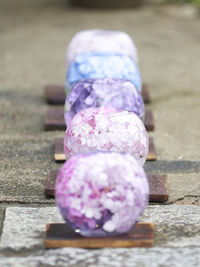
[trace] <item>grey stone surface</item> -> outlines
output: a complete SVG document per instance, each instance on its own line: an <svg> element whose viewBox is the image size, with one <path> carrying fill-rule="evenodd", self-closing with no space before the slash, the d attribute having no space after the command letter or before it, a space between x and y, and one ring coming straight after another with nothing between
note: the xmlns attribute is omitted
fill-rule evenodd
<svg viewBox="0 0 200 267"><path fill-rule="evenodd" d="M195 266L199 266L200 260L200 248L191 248L156 248L144 249L140 248L128 249L105 249L95 250L73 249L67 248L54 250L50 250L43 252L32 254L26 257L14 257L8 258L4 257L0 258L0 265L4 267L48 267L53 266L62 267L66 266L75 267L103 267L114 266L119 267L123 266L132 267L155 267L168 266L172 267Z"/></svg>
<svg viewBox="0 0 200 267"><path fill-rule="evenodd" d="M185 173L200 172L200 161L185 161L181 160L177 161L170 161L158 160L156 161L152 161L154 162L148 161L146 162L144 167L146 172L149 173Z"/></svg>
<svg viewBox="0 0 200 267"><path fill-rule="evenodd" d="M22 250L41 248L44 246L42 241L44 237L45 231L46 223L53 222L63 222L60 215L55 207L39 208L28 208L12 207L6 209L5 219L2 236L1 243L1 248L9 248L17 250L23 249Z"/></svg>
<svg viewBox="0 0 200 267"><path fill-rule="evenodd" d="M156 206L149 206L146 210L141 220L147 222L151 222L155 223L155 246L174 247L199 246L200 238L200 206L183 206L179 205L165 206L154 205ZM43 249L43 240L45 232L45 224L51 222L61 222L62 220L58 212L56 207L40 208L28 208L12 207L6 209L6 215L3 230L1 241L1 249L9 249L17 251L37 249Z"/></svg>
<svg viewBox="0 0 200 267"><path fill-rule="evenodd" d="M199 174L195 173L185 174L181 174L175 173L177 174L168 174L168 182L169 198L169 202L172 203L176 203L182 201L182 205L184 203L184 199L190 198L192 200L193 198L193 203L191 202L187 202L187 204L193 204L200 205L200 183Z"/></svg>
<svg viewBox="0 0 200 267"><path fill-rule="evenodd" d="M25 137L21 140L20 136L15 136L15 138L7 138L2 141L0 145L1 156L0 177L0 201L6 202L13 201L23 202L30 203L34 202L37 203L50 203L53 201L45 198L44 191L44 186L50 169L59 169L61 165L60 164L56 164L53 158L53 153L54 139L48 137L48 134L42 133L39 135L35 135L35 137L29 138ZM61 135L55 132L55 137Z"/></svg>

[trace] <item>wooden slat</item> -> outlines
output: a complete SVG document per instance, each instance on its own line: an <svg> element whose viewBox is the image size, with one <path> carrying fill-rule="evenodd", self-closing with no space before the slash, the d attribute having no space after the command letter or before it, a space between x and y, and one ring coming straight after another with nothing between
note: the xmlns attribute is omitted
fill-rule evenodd
<svg viewBox="0 0 200 267"><path fill-rule="evenodd" d="M143 100L145 104L147 104L151 103L151 100L149 90L147 85L145 84L143 84L142 93Z"/></svg>
<svg viewBox="0 0 200 267"><path fill-rule="evenodd" d="M168 188L167 175L163 174L148 174L147 177L149 182L150 192L150 202L157 202L161 203L162 202L166 202L168 199Z"/></svg>
<svg viewBox="0 0 200 267"><path fill-rule="evenodd" d="M65 101L65 96L66 98L64 86L60 85L48 85L44 87L45 91L45 97L48 104L57 105L63 105Z"/></svg>
<svg viewBox="0 0 200 267"><path fill-rule="evenodd" d="M44 89L45 91L45 95L46 101L48 104L57 105L63 105L65 101L66 96L65 91L65 89L63 85L55 85L51 84L53 85L46 85ZM150 103L151 101L150 97L149 92L148 86L145 84L143 84L142 94L145 105L146 104Z"/></svg>
<svg viewBox="0 0 200 267"><path fill-rule="evenodd" d="M60 162L64 162L66 159L64 151L64 139L62 138L57 138L55 139L54 150L54 157L55 161Z"/></svg>
<svg viewBox="0 0 200 267"><path fill-rule="evenodd" d="M155 148L154 141L152 137L149 137L149 152L147 158L148 161L155 161L157 158L156 150Z"/></svg>
<svg viewBox="0 0 200 267"><path fill-rule="evenodd" d="M88 248L101 248L110 247L114 248L119 247L152 247L154 244L154 223L136 223L129 233L123 235L112 237L84 237L79 235L69 228L67 224L63 223L55 223L53 224L47 224L46 229L46 236L44 242L45 248L60 248L65 247Z"/></svg>
<svg viewBox="0 0 200 267"><path fill-rule="evenodd" d="M145 113L144 124L147 131L154 131L155 127L154 123L154 119L153 114L151 110L146 110Z"/></svg>
<svg viewBox="0 0 200 267"><path fill-rule="evenodd" d="M150 192L150 202L160 202L160 203L164 202L168 200L168 192L167 179L167 175L157 174L148 174L147 177L149 182ZM54 197L54 193L55 183L58 173L58 171L53 170L49 172L49 175L46 182L45 189L45 195L48 197Z"/></svg>
<svg viewBox="0 0 200 267"><path fill-rule="evenodd" d="M46 131L61 130L66 130L66 127L64 117L64 108L62 107L58 107L49 107L45 118L45 129ZM154 122L153 115L151 110L147 110L145 113L145 117L144 124L148 132L149 131L153 131L154 129Z"/></svg>
<svg viewBox="0 0 200 267"><path fill-rule="evenodd" d="M71 0L71 5L77 7L75 6L86 8L135 8L143 4L144 2L144 0L108 0L110 1L104 0Z"/></svg>
<svg viewBox="0 0 200 267"><path fill-rule="evenodd" d="M54 157L55 161L60 162L64 162L66 159L64 152L64 142L63 138L57 138L55 139L54 150ZM150 137L149 140L149 153L147 157L148 162L149 161L153 161L157 159L156 151L155 148L153 140L154 139Z"/></svg>
<svg viewBox="0 0 200 267"><path fill-rule="evenodd" d="M45 119L45 130L48 131L60 130L64 131L66 128L64 117L64 111L63 107L52 107L48 109Z"/></svg>

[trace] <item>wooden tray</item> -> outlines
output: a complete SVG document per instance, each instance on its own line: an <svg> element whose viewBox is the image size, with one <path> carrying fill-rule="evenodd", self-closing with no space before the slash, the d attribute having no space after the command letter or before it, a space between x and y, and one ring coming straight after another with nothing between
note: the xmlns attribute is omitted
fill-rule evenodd
<svg viewBox="0 0 200 267"><path fill-rule="evenodd" d="M44 87L45 93L45 97L46 101L48 104L57 105L62 105L65 103L66 93L65 95L65 90L63 85L48 85ZM151 101L149 93L148 87L145 83L143 86L142 93L143 99L145 104L147 104L151 102Z"/></svg>
<svg viewBox="0 0 200 267"><path fill-rule="evenodd" d="M55 139L54 150L54 157L55 161L60 162L64 162L66 159L64 152L64 139L62 138L57 138ZM157 157L153 140L154 139L150 137L149 140L149 153L147 159L149 161L153 161L157 159Z"/></svg>
<svg viewBox="0 0 200 267"><path fill-rule="evenodd" d="M64 117L64 108L62 107L49 107L45 118L45 129L46 131L61 130L66 130L66 127ZM145 113L145 117L144 124L148 132L149 131L153 131L155 127L154 126L154 120L153 115L151 110L147 110Z"/></svg>
<svg viewBox="0 0 200 267"><path fill-rule="evenodd" d="M45 248L60 248L65 247L88 248L101 248L110 247L114 248L119 247L152 247L154 244L154 224L150 223L141 223L137 222L128 234L126 234L114 237L84 237L79 235L69 228L66 223L61 223L47 224L46 229L46 236L44 240L44 244Z"/></svg>
<svg viewBox="0 0 200 267"><path fill-rule="evenodd" d="M148 174L147 177L149 182L150 190L150 202L164 202L168 200L168 190L167 179L167 175L155 174ZM55 189L55 182L59 171L53 170L51 171L50 171L46 182L45 189L45 193L46 197L54 197L54 191L55 193L54 187Z"/></svg>

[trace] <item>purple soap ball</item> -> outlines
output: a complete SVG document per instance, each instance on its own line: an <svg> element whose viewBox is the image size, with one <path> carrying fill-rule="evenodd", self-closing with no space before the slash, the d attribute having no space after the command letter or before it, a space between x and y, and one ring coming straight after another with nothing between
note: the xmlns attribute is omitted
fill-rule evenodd
<svg viewBox="0 0 200 267"><path fill-rule="evenodd" d="M82 110L74 116L67 128L64 140L64 147L66 158L68 158L75 154L84 152L95 151L114 151L128 153L130 154L143 166L146 160L148 154L149 142L147 133L143 123L135 113L131 112L118 110L112 107L100 107L98 108L90 108Z"/></svg>
<svg viewBox="0 0 200 267"><path fill-rule="evenodd" d="M64 219L67 223L75 232L85 236L93 237L94 236L113 236L128 233L136 222L138 216L141 216L148 203L149 195L149 188L147 179L143 169L131 155L114 152L89 152L91 153L78 154L70 158L62 167L58 175L55 188L57 205Z"/></svg>
<svg viewBox="0 0 200 267"><path fill-rule="evenodd" d="M141 95L130 81L119 79L113 79L110 78L106 79L86 80L78 82L75 86L73 86L66 99L65 106L65 119L66 125L68 125L76 113L77 113L83 109L93 107L107 106L111 106L117 109L131 111L138 115L140 119L144 120L144 103Z"/></svg>
<svg viewBox="0 0 200 267"><path fill-rule="evenodd" d="M86 30L78 32L72 39L67 49L66 54L66 63L67 67L72 63L76 56L82 53L91 52L96 52L100 51L105 52L112 52L124 54L130 56L138 64L138 53L135 44L126 32L109 30L95 29L89 29L91 30Z"/></svg>

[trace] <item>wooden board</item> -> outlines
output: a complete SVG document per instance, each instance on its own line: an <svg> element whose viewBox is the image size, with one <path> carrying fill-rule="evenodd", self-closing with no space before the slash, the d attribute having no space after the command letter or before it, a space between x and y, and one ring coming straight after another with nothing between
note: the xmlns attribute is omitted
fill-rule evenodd
<svg viewBox="0 0 200 267"><path fill-rule="evenodd" d="M152 137L149 137L149 152L147 158L148 161L153 161L157 159L156 149L155 148L154 141Z"/></svg>
<svg viewBox="0 0 200 267"><path fill-rule="evenodd" d="M54 157L55 161L60 162L64 162L66 159L64 152L64 142L63 138L57 138L55 139L54 150ZM153 161L157 159L156 151L155 148L153 140L154 139L150 137L149 140L149 153L147 157L148 162L149 161Z"/></svg>
<svg viewBox="0 0 200 267"><path fill-rule="evenodd" d="M60 248L65 247L88 248L101 248L110 247L114 248L119 247L152 247L154 244L154 223L141 223L137 222L128 234L124 234L119 236L111 237L84 237L79 235L69 228L66 223L59 223L47 224L46 229L46 236L44 240L44 244L45 248Z"/></svg>
<svg viewBox="0 0 200 267"><path fill-rule="evenodd" d="M66 96L65 94L65 90L64 86L60 85L48 85L44 87L45 93L46 102L49 104L58 105L64 105Z"/></svg>
<svg viewBox="0 0 200 267"><path fill-rule="evenodd" d="M151 110L146 110L145 113L144 124L147 131L154 131L155 127L153 114Z"/></svg>
<svg viewBox="0 0 200 267"><path fill-rule="evenodd" d="M150 202L160 202L160 203L164 202L168 200L168 190L167 179L167 175L155 174L148 174L147 177L149 182L150 192ZM49 175L46 182L45 189L45 195L48 197L54 197L54 194L55 182L59 171L53 170L49 172Z"/></svg>
<svg viewBox="0 0 200 267"><path fill-rule="evenodd" d="M61 130L66 130L66 127L64 117L64 108L62 107L58 107L49 107L45 118L45 129L46 131ZM148 132L149 131L153 131L154 129L154 120L153 115L151 110L146 110L144 124Z"/></svg>
<svg viewBox="0 0 200 267"><path fill-rule="evenodd" d="M143 84L142 91L142 95L144 103L147 104L151 103L151 100L149 90L147 85L145 84Z"/></svg>
<svg viewBox="0 0 200 267"><path fill-rule="evenodd" d="M135 8L143 4L144 2L144 0L108 0L110 1L104 0L71 0L70 3L74 6L76 6L86 8L95 8L93 9L100 8L121 8Z"/></svg>
<svg viewBox="0 0 200 267"><path fill-rule="evenodd" d="M45 89L45 97L46 101L48 104L57 105L64 105L66 96L64 86L60 85L52 85L54 84L45 86L44 91ZM142 94L143 98L145 104L147 104L151 102L149 93L148 86L145 84L143 84Z"/></svg>

